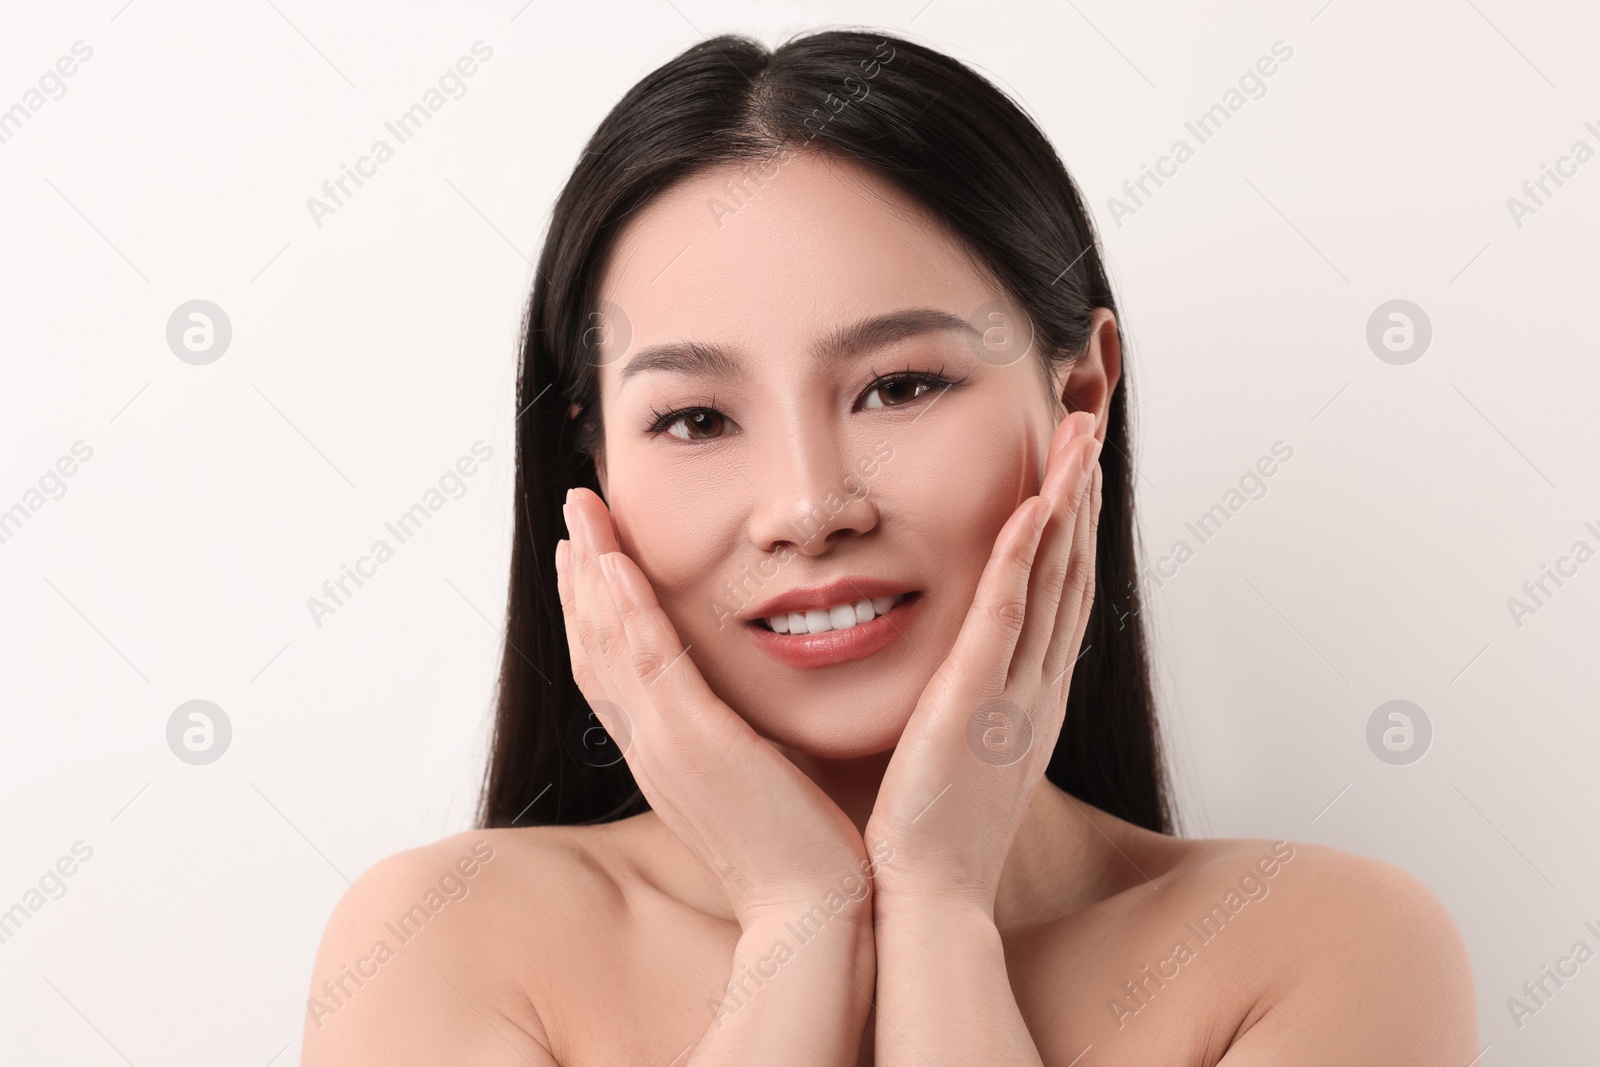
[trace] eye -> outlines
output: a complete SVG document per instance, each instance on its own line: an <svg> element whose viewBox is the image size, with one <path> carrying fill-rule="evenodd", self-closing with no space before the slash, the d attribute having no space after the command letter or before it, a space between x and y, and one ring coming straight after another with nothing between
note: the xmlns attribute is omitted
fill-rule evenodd
<svg viewBox="0 0 1600 1067"><path fill-rule="evenodd" d="M868 408L879 408L904 406L929 391L953 386L963 379L953 380L944 377L942 373L917 372L909 370L879 377L864 395L868 399L862 406ZM877 393L884 393L886 398L875 403L870 399Z"/></svg>
<svg viewBox="0 0 1600 1067"><path fill-rule="evenodd" d="M663 414L657 413L652 409L654 420L648 430L651 434L666 433L684 440L702 440L713 439L720 435L714 432L727 420L723 414L710 407L693 407L673 411ZM679 430L680 423L685 429Z"/></svg>
<svg viewBox="0 0 1600 1067"><path fill-rule="evenodd" d="M965 376L954 379L945 377L942 365L939 372L922 372L909 370L878 376L864 394L863 409L905 407L923 395L934 390L943 390L959 385L966 380ZM651 410L652 420L646 432L653 435L667 434L686 441L709 441L726 436L731 421L714 407L714 398L710 404L681 408L662 413Z"/></svg>

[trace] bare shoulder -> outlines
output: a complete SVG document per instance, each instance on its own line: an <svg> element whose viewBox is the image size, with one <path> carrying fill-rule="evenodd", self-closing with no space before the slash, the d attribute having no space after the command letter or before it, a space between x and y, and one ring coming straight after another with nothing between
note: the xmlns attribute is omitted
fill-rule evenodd
<svg viewBox="0 0 1600 1067"><path fill-rule="evenodd" d="M322 937L310 985L302 1063L351 1065L453 1062L474 1065L555 1065L540 1017L541 976L559 973L573 943L549 917L582 915L603 921L605 909L620 905L616 884L589 844L588 828L537 827L468 831L386 857L357 878L336 905Z"/></svg>
<svg viewBox="0 0 1600 1067"><path fill-rule="evenodd" d="M1198 954L1226 945L1218 956L1233 979L1225 983L1243 1009L1220 1064L1225 1067L1359 1062L1374 1065L1470 1061L1478 1054L1475 995L1467 949L1446 907L1424 883L1398 866L1320 845L1283 841L1230 839L1190 842L1167 874L1172 894L1163 902L1181 916Z"/></svg>

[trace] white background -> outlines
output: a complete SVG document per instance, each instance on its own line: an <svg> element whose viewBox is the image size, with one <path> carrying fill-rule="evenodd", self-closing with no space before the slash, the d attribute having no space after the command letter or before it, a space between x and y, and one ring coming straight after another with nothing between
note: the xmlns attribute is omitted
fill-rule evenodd
<svg viewBox="0 0 1600 1067"><path fill-rule="evenodd" d="M970 62L1019 98L1044 127L1093 206L1124 313L1138 413L1139 510L1151 562L1280 438L1294 457L1151 598L1150 617L1170 749L1190 834L1317 841L1403 866L1426 882L1454 914L1471 950L1487 1066L1593 1062L1600 962L1591 962L1519 1030L1505 1002L1599 923L1594 645L1600 632L1600 561L1590 561L1519 628L1506 602L1600 522L1595 413L1600 160L1592 160L1518 227L1506 201L1600 122L1599 17L1582 6L1459 0L1134 5L923 2L767 5L651 0L623 4L327 5L109 1L7 6L0 15L0 109L13 105L79 39L94 54L0 150L0 510L14 504L79 439L94 453L0 550L0 909L11 906L79 839L94 854L0 951L0 1059L21 1065L295 1063L317 937L347 881L387 854L469 827L485 754L508 559L516 330L551 204L591 129L635 80L702 36L737 29L772 44L791 31L849 22L906 34ZM305 603L481 438L495 453L438 515L319 629ZM494 54L410 143L318 228L305 205L480 38ZM1107 203L1280 40L1294 56L1149 202L1116 224ZM209 767L181 763L166 746L167 717L189 699L217 701L233 722L232 747ZM1427 755L1408 767L1381 763L1365 742L1368 715L1395 697L1421 705L1435 732ZM167 317L192 298L217 302L232 320L232 346L208 367L179 362L165 343ZM1380 362L1364 339L1369 314L1396 297L1420 304L1433 324L1432 346L1409 366Z"/></svg>

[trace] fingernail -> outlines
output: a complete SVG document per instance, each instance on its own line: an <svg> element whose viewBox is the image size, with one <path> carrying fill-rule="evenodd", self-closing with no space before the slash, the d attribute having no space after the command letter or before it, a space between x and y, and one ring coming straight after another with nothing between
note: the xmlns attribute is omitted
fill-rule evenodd
<svg viewBox="0 0 1600 1067"><path fill-rule="evenodd" d="M1083 461L1082 470L1086 472L1090 471L1093 467L1102 449L1102 442L1097 439L1091 445L1085 452Z"/></svg>
<svg viewBox="0 0 1600 1067"><path fill-rule="evenodd" d="M569 488L566 494L564 504L571 504L575 492L575 488Z"/></svg>
<svg viewBox="0 0 1600 1067"><path fill-rule="evenodd" d="M604 553L597 558L603 575L608 583L614 583L615 579L615 566L610 553Z"/></svg>
<svg viewBox="0 0 1600 1067"><path fill-rule="evenodd" d="M1034 505L1033 529L1035 534L1039 533L1047 523L1053 510L1053 501L1048 497L1040 497L1041 503Z"/></svg>

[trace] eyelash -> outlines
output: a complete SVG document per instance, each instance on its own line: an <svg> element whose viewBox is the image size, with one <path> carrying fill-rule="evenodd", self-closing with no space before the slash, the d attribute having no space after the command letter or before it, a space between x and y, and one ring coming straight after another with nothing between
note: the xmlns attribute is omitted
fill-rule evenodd
<svg viewBox="0 0 1600 1067"><path fill-rule="evenodd" d="M937 372L916 371L911 369L880 375L873 371L875 378L862 395L886 386L912 382L929 385L930 389L940 387L953 388L968 380L966 375L953 379L945 375L945 367L942 363ZM684 417L702 413L723 414L715 409L716 401L714 395L708 405L691 406L661 413L651 408L653 419L646 432L653 437L667 432L667 428ZM914 400L926 394L924 390L910 400L894 405L884 405L885 408L906 407Z"/></svg>

